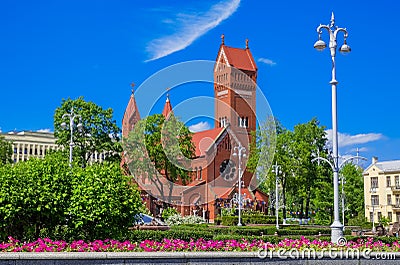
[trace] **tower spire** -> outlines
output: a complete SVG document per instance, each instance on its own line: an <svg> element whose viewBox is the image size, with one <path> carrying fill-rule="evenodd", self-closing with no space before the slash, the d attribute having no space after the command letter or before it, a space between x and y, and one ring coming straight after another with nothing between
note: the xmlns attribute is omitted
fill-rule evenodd
<svg viewBox="0 0 400 265"><path fill-rule="evenodd" d="M174 112L172 110L172 108L169 97L169 93L168 93L170 89L170 88L165 89L167 90L167 96L163 111L162 110L162 115L166 118L168 118L170 114L170 113Z"/></svg>
<svg viewBox="0 0 400 265"><path fill-rule="evenodd" d="M224 45L224 39L225 37L223 33L221 36L221 44Z"/></svg>
<svg viewBox="0 0 400 265"><path fill-rule="evenodd" d="M250 48L249 47L249 39L246 38L246 42L245 40L246 44L246 49Z"/></svg>
<svg viewBox="0 0 400 265"><path fill-rule="evenodd" d="M123 137L128 137L129 132L133 129L136 123L140 120L140 116L135 99L134 94L134 88L135 84L132 82L130 86L131 86L131 91L132 93L129 100L127 107L126 107L122 122L122 133Z"/></svg>

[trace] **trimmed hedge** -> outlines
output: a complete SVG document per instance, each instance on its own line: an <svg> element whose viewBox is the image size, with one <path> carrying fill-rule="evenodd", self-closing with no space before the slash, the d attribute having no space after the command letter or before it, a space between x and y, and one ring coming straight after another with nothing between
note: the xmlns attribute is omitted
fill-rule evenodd
<svg viewBox="0 0 400 265"><path fill-rule="evenodd" d="M275 224L277 219L273 216L269 216L262 214L246 214L242 216L241 221L242 224ZM222 225L233 226L238 224L238 216L222 216ZM281 218L278 219L279 223L283 223L282 222Z"/></svg>
<svg viewBox="0 0 400 265"><path fill-rule="evenodd" d="M182 239L186 241L195 240L202 238L206 240L230 240L228 239L239 240L244 239L249 241L258 240L262 240L266 242L277 243L286 238L295 239L299 239L303 236L311 240L318 239L322 241L331 241L331 236L317 236L320 231L324 234L330 234L330 229L326 228L293 230L278 230L279 236L274 236L275 231L275 227L271 226L251 227L231 227L227 228L204 225L199 226L175 226L170 229L172 230L164 231L142 230L132 230L127 233L125 237L117 240L129 240L133 242L140 242L146 240L150 240L161 241L165 238L172 239ZM375 237L374 242L379 240L386 244L390 244L400 239L396 237ZM359 238L364 240L368 237L352 236L346 236L347 241L357 241Z"/></svg>
<svg viewBox="0 0 400 265"><path fill-rule="evenodd" d="M276 231L275 226L245 226L239 227L235 226L229 227L221 227L205 224L198 225L186 225L172 226L170 230L164 231L142 230L132 230L119 240L129 240L135 242L140 242L147 239L152 240L161 241L165 238L172 239L182 239L188 241L202 238L206 240L221 240L234 239L236 240L245 239L249 241L257 240L261 239L272 243L276 243L286 238L299 239L303 236L311 240L315 239L319 239L323 241L330 241L331 239L330 235L331 231L330 228L293 227L281 229L277 232L279 236L273 236ZM393 243L399 239L395 237L376 237L375 240L380 240L385 243ZM364 239L367 237L351 236L346 236L347 241L356 241L361 238ZM323 234L325 236L318 236L319 233ZM347 231L352 232L349 230L344 230Z"/></svg>
<svg viewBox="0 0 400 265"><path fill-rule="evenodd" d="M278 231L278 235L296 235L309 236L323 234L329 234L331 233L331 229L327 228L321 228L317 229L301 229L297 230L289 229L282 229Z"/></svg>
<svg viewBox="0 0 400 265"><path fill-rule="evenodd" d="M140 242L146 240L152 240L161 242L164 238L173 239L181 239L186 241L190 241L192 239L196 240L202 238L208 240L213 239L214 235L212 232L206 231L197 231L181 230L183 231L177 230L157 231L151 230L133 230L128 233L126 238L123 240L129 240L133 242Z"/></svg>

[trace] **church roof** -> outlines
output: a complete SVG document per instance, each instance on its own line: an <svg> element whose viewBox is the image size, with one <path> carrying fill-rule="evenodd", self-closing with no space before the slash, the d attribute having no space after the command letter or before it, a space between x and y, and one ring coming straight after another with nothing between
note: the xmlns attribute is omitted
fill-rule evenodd
<svg viewBox="0 0 400 265"><path fill-rule="evenodd" d="M268 195L261 191L257 189L254 191L253 191L255 198L259 201L263 201L267 202L268 200Z"/></svg>
<svg viewBox="0 0 400 265"><path fill-rule="evenodd" d="M232 193L234 189L234 187L212 187L212 190L217 198L224 199L228 199L230 198Z"/></svg>
<svg viewBox="0 0 400 265"><path fill-rule="evenodd" d="M226 59L229 65L238 69L242 70L253 71L257 71L257 66L249 48L241 49L243 48L236 48L227 46L222 44L221 46L220 53L222 53L222 52L226 55Z"/></svg>
<svg viewBox="0 0 400 265"><path fill-rule="evenodd" d="M194 144L196 148L196 157L199 157L205 155L206 151L210 148L213 143L215 143L219 136L221 135L225 128L221 127L222 128L216 128L199 132L194 133L192 137L192 141Z"/></svg>

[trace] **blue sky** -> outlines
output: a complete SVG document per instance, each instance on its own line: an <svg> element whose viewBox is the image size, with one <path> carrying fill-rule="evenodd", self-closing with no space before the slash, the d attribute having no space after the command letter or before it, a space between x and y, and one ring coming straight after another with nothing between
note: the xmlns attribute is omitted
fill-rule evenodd
<svg viewBox="0 0 400 265"><path fill-rule="evenodd" d="M245 38L250 39L249 46L258 65L258 84L267 98L274 115L288 128L316 117L329 129L331 128L331 64L328 50L320 53L312 48L317 38L316 27L320 24L329 24L331 12L335 11L336 25L347 28L349 32L348 43L353 49L348 56L337 55L338 103L338 124L340 135L340 151L342 155L354 154L357 147L365 157L378 156L380 160L400 159L399 87L398 83L400 51L397 47L400 36L396 32L399 25L400 3L394 0L370 1L291 1L254 1L246 0L196 1L110 1L100 0L16 1L0 1L0 84L1 88L0 127L3 132L14 130L53 130L53 113L63 98L76 98L81 96L106 108L112 107L119 126L131 92L130 83L135 82L138 87L150 76L160 70L177 63L193 60L215 60L221 42L220 35L225 34L225 45L245 48ZM204 86L201 91L195 85L170 91L172 104L177 105L180 101L199 95L212 96L212 86ZM207 124L203 121L197 128L205 128ZM327 42L328 37L325 31L322 37ZM344 41L340 33L339 46ZM191 125L202 121L197 119ZM148 94L155 93L149 89Z"/></svg>

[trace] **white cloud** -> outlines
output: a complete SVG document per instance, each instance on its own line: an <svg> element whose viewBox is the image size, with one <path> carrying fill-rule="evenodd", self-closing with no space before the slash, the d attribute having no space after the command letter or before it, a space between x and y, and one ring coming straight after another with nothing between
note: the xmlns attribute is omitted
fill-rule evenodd
<svg viewBox="0 0 400 265"><path fill-rule="evenodd" d="M362 147L360 148L353 148L348 151L352 153L363 152L367 152L370 150L366 147Z"/></svg>
<svg viewBox="0 0 400 265"><path fill-rule="evenodd" d="M269 59L265 58L259 58L258 61L259 62L269 65L273 66L276 65L276 62L273 61Z"/></svg>
<svg viewBox="0 0 400 265"><path fill-rule="evenodd" d="M211 127L209 123L207 122L199 122L199 123L189 126L189 130L192 132L201 132L199 131L209 130Z"/></svg>
<svg viewBox="0 0 400 265"><path fill-rule="evenodd" d="M241 0L225 0L214 5L207 11L203 13L197 11L195 14L181 13L176 16L175 24L179 25L177 30L174 34L156 39L153 40L147 45L146 50L150 55L151 58L147 61L155 60L166 56L177 51L184 49L193 43L198 38L217 26L223 21L228 18L238 9ZM170 19L167 23L172 23Z"/></svg>
<svg viewBox="0 0 400 265"><path fill-rule="evenodd" d="M339 147L349 146L358 144L362 144L379 140L383 138L384 136L380 133L374 133L360 134L352 135L344 133L338 133L338 143ZM332 140L332 129L328 129L330 130L326 130L328 140L331 144Z"/></svg>
<svg viewBox="0 0 400 265"><path fill-rule="evenodd" d="M36 131L39 132L43 132L50 133L51 131L51 129L40 129Z"/></svg>

